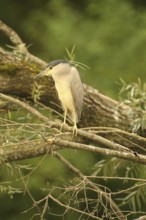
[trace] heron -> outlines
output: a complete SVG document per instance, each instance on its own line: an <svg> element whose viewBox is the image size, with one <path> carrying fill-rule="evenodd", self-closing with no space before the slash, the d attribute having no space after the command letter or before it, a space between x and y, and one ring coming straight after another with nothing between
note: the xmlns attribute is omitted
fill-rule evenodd
<svg viewBox="0 0 146 220"><path fill-rule="evenodd" d="M77 124L81 118L81 114L83 105L83 84L82 82L78 71L71 61L63 60L55 60L51 62L50 62L42 72L35 76L35 79L39 79L37 78L45 76L49 76L51 75L55 83L55 87L58 94L58 97L61 103L61 105L64 111L64 120L61 127L66 123L67 116L70 119L73 125L73 133L77 135Z"/></svg>

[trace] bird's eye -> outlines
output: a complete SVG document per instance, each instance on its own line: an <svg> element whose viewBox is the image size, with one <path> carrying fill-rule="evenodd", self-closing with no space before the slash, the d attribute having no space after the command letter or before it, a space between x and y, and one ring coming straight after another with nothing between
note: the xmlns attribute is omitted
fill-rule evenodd
<svg viewBox="0 0 146 220"><path fill-rule="evenodd" d="M51 67L50 65L50 70L53 69L52 65Z"/></svg>

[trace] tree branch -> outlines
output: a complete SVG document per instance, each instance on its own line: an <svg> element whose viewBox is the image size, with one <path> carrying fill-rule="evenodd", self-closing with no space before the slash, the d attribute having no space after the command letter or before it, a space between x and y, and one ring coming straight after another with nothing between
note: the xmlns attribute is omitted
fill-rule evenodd
<svg viewBox="0 0 146 220"><path fill-rule="evenodd" d="M2 31L9 39L14 45L15 46L14 50L17 50L17 56L19 52L19 54L24 60L24 56L26 61L30 61L29 60L37 63L43 66L44 65L46 65L46 63L40 59L36 57L29 53L25 44L21 39L17 33L10 27L1 21L0 22L0 31Z"/></svg>
<svg viewBox="0 0 146 220"><path fill-rule="evenodd" d="M64 140L57 136L57 139L55 133L54 134L54 136L48 138L47 140L49 145L49 149L45 146L42 151L47 153L50 148L50 145L54 146L69 147L74 149L90 151L95 153L104 155L111 156L127 160L143 164L146 164L146 156L129 151L129 149L125 148L125 146L114 143L98 135L94 134L94 130L93 132L89 131L88 132L81 130L83 129L78 129L78 133L79 137L84 138L85 138L90 141L90 145L72 142L76 140L76 137L72 137L72 141L70 141L71 139L72 128L66 125L63 129L67 132L70 132L70 140L68 141ZM61 125L61 123L52 121L35 109L33 108L29 105L17 99L0 93L0 98L9 101L18 105L30 112L32 114L36 116L46 124L52 129L54 129L54 132L56 131L55 129L60 129ZM9 160L12 160L12 158L15 158L15 160L23 158L23 151L28 153L29 152L33 152L27 151L24 147L23 150L21 148L21 152L22 158L20 158L19 151L17 156L17 150L15 150L14 155L14 156L11 155L11 159ZM5 158L6 161L8 161L8 152L1 150L1 158ZM31 157L31 153L30 155L26 154L24 154L24 159L26 156ZM96 142L96 146L91 145L91 141L95 144ZM99 147L98 146L99 144L103 146ZM106 149L110 148L115 150ZM40 151L36 151L38 152L37 156L38 155ZM11 146L11 150L12 148L14 146ZM83 141L81 138L80 141L82 140ZM46 139L45 142L46 144ZM27 149L27 144L26 147ZM40 155L42 154L41 152Z"/></svg>

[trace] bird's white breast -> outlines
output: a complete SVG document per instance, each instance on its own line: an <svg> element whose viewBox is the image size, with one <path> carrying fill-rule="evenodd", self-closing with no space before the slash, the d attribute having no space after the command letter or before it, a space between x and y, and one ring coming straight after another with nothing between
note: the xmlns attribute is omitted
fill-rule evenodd
<svg viewBox="0 0 146 220"><path fill-rule="evenodd" d="M72 109L70 110L74 109L74 105L73 98L71 91L71 89L69 83L65 82L67 81L62 81L60 82L55 82L55 86L58 93L59 98L64 107L68 109Z"/></svg>

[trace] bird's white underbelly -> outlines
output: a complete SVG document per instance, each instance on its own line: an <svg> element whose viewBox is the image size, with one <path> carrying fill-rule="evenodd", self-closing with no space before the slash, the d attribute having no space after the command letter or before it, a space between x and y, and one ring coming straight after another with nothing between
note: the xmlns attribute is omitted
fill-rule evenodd
<svg viewBox="0 0 146 220"><path fill-rule="evenodd" d="M72 96L70 87L66 85L63 83L61 84L56 84L56 88L58 93L59 98L63 106L64 107L68 109L72 110L74 109L74 105L73 98Z"/></svg>

